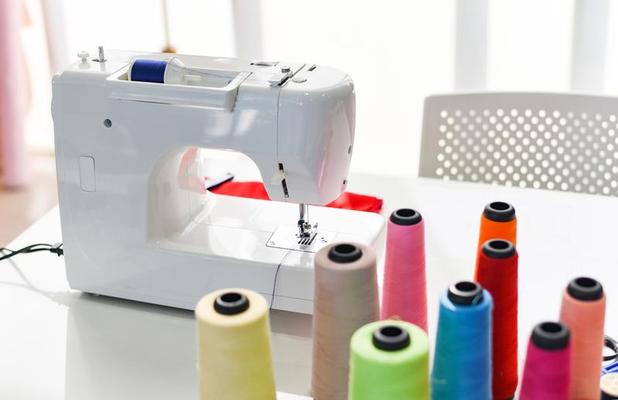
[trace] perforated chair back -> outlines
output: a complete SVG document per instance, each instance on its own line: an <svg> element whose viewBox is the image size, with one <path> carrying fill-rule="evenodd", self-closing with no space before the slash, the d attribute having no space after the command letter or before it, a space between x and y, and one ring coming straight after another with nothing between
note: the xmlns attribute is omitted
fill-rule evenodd
<svg viewBox="0 0 618 400"><path fill-rule="evenodd" d="M425 101L421 151L419 176L462 181L618 196L618 98L565 94L521 93L484 93L429 96Z"/></svg>

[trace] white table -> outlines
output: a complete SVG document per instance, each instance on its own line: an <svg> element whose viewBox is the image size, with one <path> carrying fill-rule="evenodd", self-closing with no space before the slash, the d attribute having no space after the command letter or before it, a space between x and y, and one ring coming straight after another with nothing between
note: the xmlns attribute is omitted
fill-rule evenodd
<svg viewBox="0 0 618 400"><path fill-rule="evenodd" d="M63 259L47 253L16 256L12 262L0 262L0 397L14 399L96 399L196 399L194 320L191 312L83 294L69 289L65 277ZM385 200L385 215L395 208L406 206L418 209L426 220L430 339L434 338L439 294L452 282L472 277L480 214L485 204L495 200L509 201L515 205L519 222L520 282L520 359L523 355L531 327L539 321L557 318L562 290L570 278L583 274L595 277L602 282L608 294L607 332L618 336L618 314L613 298L618 295L618 199L575 194L496 187L481 185L406 178L353 175L351 191L381 195ZM271 313L274 359L279 391L307 395L310 383L311 343L311 320L309 316L275 311ZM38 242L61 242L58 211L53 209L8 246L14 248Z"/></svg>

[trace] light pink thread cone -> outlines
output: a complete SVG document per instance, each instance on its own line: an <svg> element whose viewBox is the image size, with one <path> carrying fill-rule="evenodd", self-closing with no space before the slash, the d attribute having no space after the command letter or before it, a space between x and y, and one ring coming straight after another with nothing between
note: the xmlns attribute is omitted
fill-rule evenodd
<svg viewBox="0 0 618 400"><path fill-rule="evenodd" d="M570 398L578 400L595 400L599 397L604 341L604 327L606 303L606 299L602 285L597 280L586 277L579 277L570 281L564 293L561 307L560 320L569 327L571 334L572 357L571 370L571 394Z"/></svg>

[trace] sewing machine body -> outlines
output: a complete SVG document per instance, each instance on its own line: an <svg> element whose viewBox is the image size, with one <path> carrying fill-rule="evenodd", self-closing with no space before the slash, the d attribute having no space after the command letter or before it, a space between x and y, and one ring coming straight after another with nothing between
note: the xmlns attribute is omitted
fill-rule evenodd
<svg viewBox="0 0 618 400"><path fill-rule="evenodd" d="M128 74L129 62L136 57L164 59L169 55L112 52L103 63L87 60L73 65L54 77L52 111L54 119L59 198L67 274L71 287L87 292L189 309L206 293L224 287L244 287L263 293L275 308L310 313L313 305L313 253L330 241L352 241L373 245L382 230L383 218L377 214L311 206L311 219L319 222L318 234L309 244L299 245L294 239L299 203L323 205L337 198L345 189L354 136L354 92L350 77L334 69L286 62L289 71L283 73L282 64L255 65L243 60L190 56L178 56L186 65L216 72L206 86L161 84L129 81ZM190 159L194 148L232 150L244 154L256 164L272 202L216 195L205 190L199 171L199 160Z"/></svg>

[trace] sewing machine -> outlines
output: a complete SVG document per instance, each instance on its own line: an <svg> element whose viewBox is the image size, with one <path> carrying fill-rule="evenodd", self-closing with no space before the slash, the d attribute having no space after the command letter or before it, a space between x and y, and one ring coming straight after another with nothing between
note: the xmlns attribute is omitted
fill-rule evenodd
<svg viewBox="0 0 618 400"><path fill-rule="evenodd" d="M54 76L52 111L54 121L59 200L67 275L71 287L85 292L191 309L204 294L222 287L244 287L262 293L274 308L307 313L312 313L314 252L332 241L351 241L373 245L383 229L383 217L374 213L320 207L337 198L345 189L354 140L355 110L354 84L348 75L335 69L303 63L267 62L197 56L100 51L97 59L80 52L80 61ZM217 195L206 190L202 165L199 149L222 149L242 153L256 165L271 201ZM135 60L151 60L165 67L161 80L139 77Z"/></svg>

